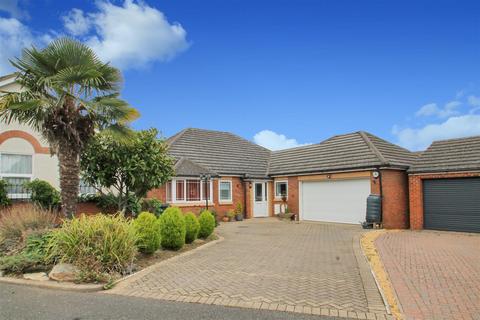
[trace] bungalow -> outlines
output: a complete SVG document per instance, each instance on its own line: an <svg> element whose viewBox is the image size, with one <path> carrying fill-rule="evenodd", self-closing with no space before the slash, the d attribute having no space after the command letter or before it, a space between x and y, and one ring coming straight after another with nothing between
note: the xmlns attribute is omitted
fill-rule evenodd
<svg viewBox="0 0 480 320"><path fill-rule="evenodd" d="M451 231L480 232L480 136L447 140L433 142L431 146L425 151L408 171L409 175L410 201L410 224L412 229L430 229Z"/></svg>
<svg viewBox="0 0 480 320"><path fill-rule="evenodd" d="M375 194L382 196L383 225L387 228L408 228L408 179L407 170L417 158L416 154L366 132L357 132L335 136L317 144L273 152L228 132L224 132L190 128L182 131L167 140L169 152L176 160L175 168L176 176L164 186L149 193L150 196L187 210L198 212L208 204L221 215L232 209L239 203L244 206L246 218L272 216L280 211L284 200L291 211L299 214L299 220L350 223L358 223L365 220L366 202L368 195ZM203 175L212 176L210 180L204 181L199 178Z"/></svg>

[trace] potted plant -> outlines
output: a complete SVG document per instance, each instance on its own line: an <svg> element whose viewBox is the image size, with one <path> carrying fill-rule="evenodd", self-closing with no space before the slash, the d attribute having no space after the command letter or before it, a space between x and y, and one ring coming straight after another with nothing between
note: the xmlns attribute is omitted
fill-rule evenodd
<svg viewBox="0 0 480 320"><path fill-rule="evenodd" d="M234 221L235 215L234 209L233 211L232 209L227 212L228 221Z"/></svg>
<svg viewBox="0 0 480 320"><path fill-rule="evenodd" d="M224 222L228 222L229 220L229 218L226 213L222 218L223 223Z"/></svg>
<svg viewBox="0 0 480 320"><path fill-rule="evenodd" d="M241 203L237 203L235 210L235 220L238 221L243 221L243 207Z"/></svg>

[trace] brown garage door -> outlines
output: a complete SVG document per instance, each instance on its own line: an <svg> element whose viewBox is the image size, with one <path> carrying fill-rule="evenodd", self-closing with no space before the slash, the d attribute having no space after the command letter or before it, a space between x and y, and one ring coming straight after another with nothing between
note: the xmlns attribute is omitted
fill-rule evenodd
<svg viewBox="0 0 480 320"><path fill-rule="evenodd" d="M423 184L424 206L424 228L429 229L453 231L474 232L480 232L480 178L459 178L457 179L444 179L424 180Z"/></svg>

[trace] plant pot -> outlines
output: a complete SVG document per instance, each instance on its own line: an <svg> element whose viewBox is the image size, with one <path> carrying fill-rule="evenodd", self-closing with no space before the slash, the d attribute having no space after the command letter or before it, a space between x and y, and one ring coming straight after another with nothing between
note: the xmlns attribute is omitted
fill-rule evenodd
<svg viewBox="0 0 480 320"><path fill-rule="evenodd" d="M229 218L225 216L222 218L223 223L224 222L229 222Z"/></svg>
<svg viewBox="0 0 480 320"><path fill-rule="evenodd" d="M236 214L235 216L235 220L238 221L243 221L243 214L239 213L241 214Z"/></svg>

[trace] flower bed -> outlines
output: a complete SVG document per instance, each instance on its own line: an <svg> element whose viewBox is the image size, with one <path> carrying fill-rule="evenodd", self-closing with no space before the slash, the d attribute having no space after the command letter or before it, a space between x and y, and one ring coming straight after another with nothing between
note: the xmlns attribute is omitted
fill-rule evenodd
<svg viewBox="0 0 480 320"><path fill-rule="evenodd" d="M22 277L37 280L45 280L72 281L78 283L111 283L118 279L149 266L198 247L206 243L217 239L211 226L213 215L207 211L202 213L200 220L191 214L185 214L178 208L169 208L158 218L152 213L144 212L135 220L119 215L102 215L84 216L65 221L60 225L55 225L56 217L45 210L39 212L37 208L3 216L0 220L0 271L10 277ZM197 240L197 235L203 238Z"/></svg>

